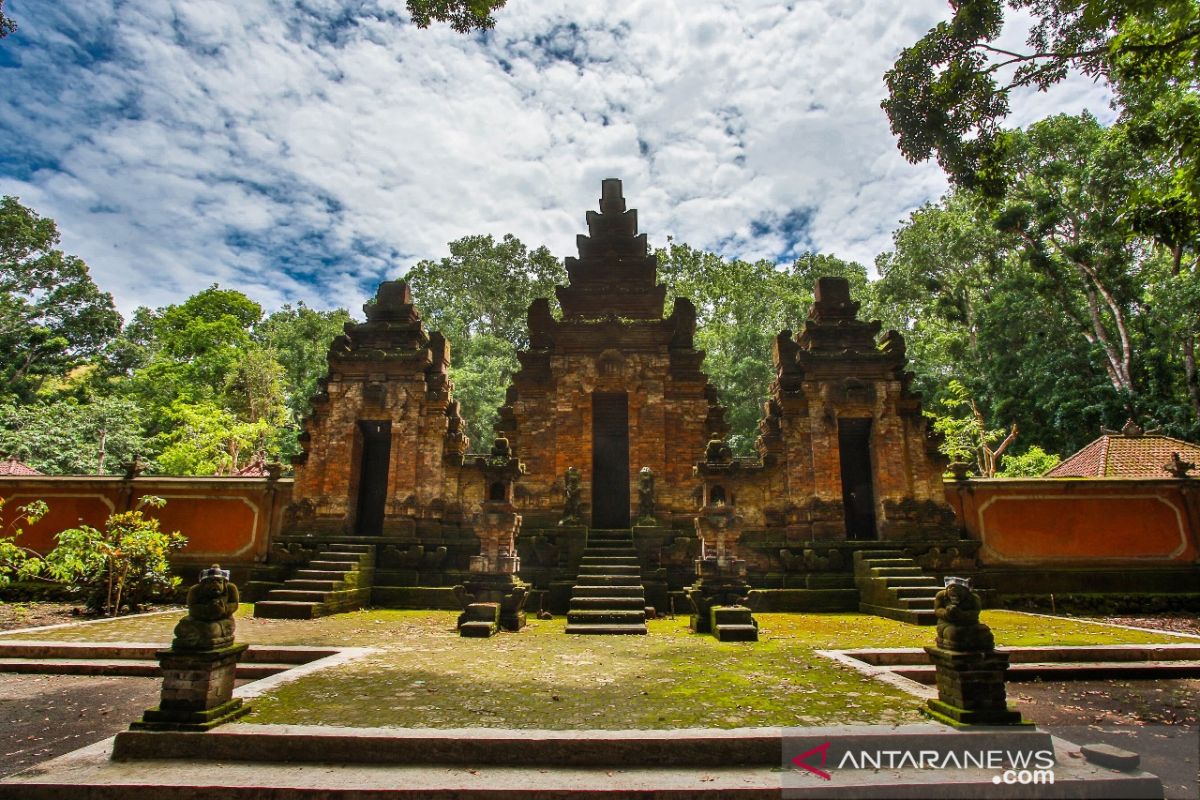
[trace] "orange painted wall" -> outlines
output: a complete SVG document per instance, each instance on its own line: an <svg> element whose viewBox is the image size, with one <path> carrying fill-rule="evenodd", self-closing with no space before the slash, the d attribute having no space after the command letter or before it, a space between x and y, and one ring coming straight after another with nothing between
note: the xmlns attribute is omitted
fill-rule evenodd
<svg viewBox="0 0 1200 800"><path fill-rule="evenodd" d="M1040 565L1044 566L1105 565L1149 566L1156 564L1184 566L1200 560L1200 482L1165 479L991 479L946 484L946 495L971 537L982 542L979 558L984 566Z"/></svg>
<svg viewBox="0 0 1200 800"><path fill-rule="evenodd" d="M188 538L188 546L174 559L182 565L218 561L224 566L245 567L265 560L271 533L278 529L282 509L290 502L292 483L287 479L273 482L256 478L139 478L131 482L118 477L71 476L67 477L0 477L0 495L6 502L0 518L6 528L19 512L16 507L33 500L44 500L49 506L49 513L35 525L25 525L20 544L43 553L53 548L55 533L84 523L100 529L110 513L134 507L142 496L153 495L167 500L165 507L145 511L160 520L163 531L178 531Z"/></svg>

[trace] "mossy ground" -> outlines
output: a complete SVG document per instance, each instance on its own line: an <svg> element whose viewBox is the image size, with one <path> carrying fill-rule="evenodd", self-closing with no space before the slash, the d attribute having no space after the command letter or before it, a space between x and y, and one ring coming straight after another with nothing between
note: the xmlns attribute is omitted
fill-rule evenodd
<svg viewBox="0 0 1200 800"><path fill-rule="evenodd" d="M918 722L916 698L816 655L813 650L870 647L916 647L932 642L933 630L860 614L759 614L763 634L759 643L719 643L712 637L689 634L685 618L651 621L649 636L566 636L563 620L533 621L525 631L482 640L460 638L454 629L455 612L375 610L343 614L310 621L260 620L241 614L237 638L253 644L373 646L379 653L294 681L256 700L248 722L407 727L625 728L721 727ZM1001 645L1178 643L1187 639L1004 611L987 611L983 615ZM46 631L37 639L166 642L179 615L166 614Z"/></svg>

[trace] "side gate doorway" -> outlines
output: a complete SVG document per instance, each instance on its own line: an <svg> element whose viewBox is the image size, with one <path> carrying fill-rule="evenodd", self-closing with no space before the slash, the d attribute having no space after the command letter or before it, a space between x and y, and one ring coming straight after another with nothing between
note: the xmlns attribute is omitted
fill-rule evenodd
<svg viewBox="0 0 1200 800"><path fill-rule="evenodd" d="M362 447L360 465L358 500L355 530L356 535L381 535L386 506L391 442L391 421L360 421Z"/></svg>

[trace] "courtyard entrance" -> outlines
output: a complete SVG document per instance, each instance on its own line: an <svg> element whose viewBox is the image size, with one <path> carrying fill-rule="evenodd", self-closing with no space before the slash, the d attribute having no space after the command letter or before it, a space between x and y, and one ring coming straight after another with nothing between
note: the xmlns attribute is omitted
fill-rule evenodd
<svg viewBox="0 0 1200 800"><path fill-rule="evenodd" d="M630 495L628 405L627 393L596 393L592 395L593 408L592 527L600 529L630 528Z"/></svg>
<svg viewBox="0 0 1200 800"><path fill-rule="evenodd" d="M877 538L870 447L871 419L838 419L839 452L841 467L841 478L847 537L854 540L872 540Z"/></svg>
<svg viewBox="0 0 1200 800"><path fill-rule="evenodd" d="M391 440L391 421L361 421L360 426L362 437L362 451L360 465L358 503L355 530L358 535L381 535L386 506Z"/></svg>

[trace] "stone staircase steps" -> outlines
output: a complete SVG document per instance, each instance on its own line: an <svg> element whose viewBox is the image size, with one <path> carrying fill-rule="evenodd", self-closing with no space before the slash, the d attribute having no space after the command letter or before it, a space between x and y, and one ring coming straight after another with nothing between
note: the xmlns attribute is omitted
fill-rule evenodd
<svg viewBox="0 0 1200 800"><path fill-rule="evenodd" d="M608 585L590 586L579 584L574 587L573 599L592 598L600 597L605 598L644 598L644 589L640 584L627 586L615 585Z"/></svg>
<svg viewBox="0 0 1200 800"><path fill-rule="evenodd" d="M644 589L641 583L640 568L631 530L594 530L589 533L587 545L582 556L576 583L572 595L566 632L577 634L628 634L643 635L647 633Z"/></svg>
<svg viewBox="0 0 1200 800"><path fill-rule="evenodd" d="M343 544L339 543L317 553L303 568L295 570L292 577L284 582L283 587L271 590L264 599L255 603L254 616L263 618L309 619L333 613L357 609L369 602L374 566L374 552L371 545Z"/></svg>
<svg viewBox="0 0 1200 800"><path fill-rule="evenodd" d="M590 586L636 586L641 587L640 579L640 575L634 574L623 574L621 575L589 575L581 576L577 581L577 585Z"/></svg>
<svg viewBox="0 0 1200 800"><path fill-rule="evenodd" d="M854 567L855 583L860 595L860 611L914 624L931 625L937 621L934 612L934 597L942 588L934 577L926 575L916 563L899 550L858 550L854 555Z"/></svg>
<svg viewBox="0 0 1200 800"><path fill-rule="evenodd" d="M570 611L582 611L600 609L621 609L644 610L644 599L639 596L617 597L604 596L600 597L581 597L577 596L571 599Z"/></svg>

